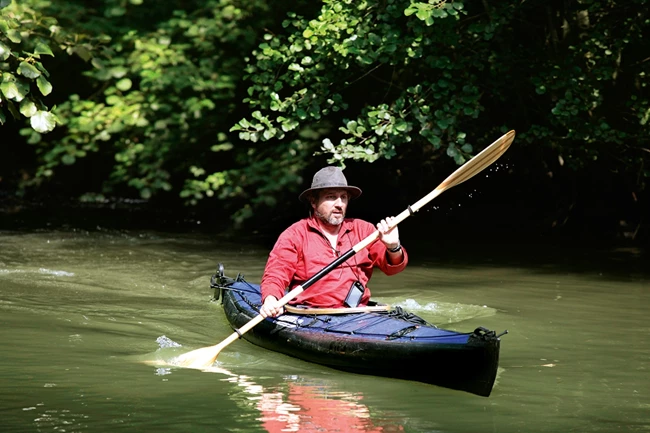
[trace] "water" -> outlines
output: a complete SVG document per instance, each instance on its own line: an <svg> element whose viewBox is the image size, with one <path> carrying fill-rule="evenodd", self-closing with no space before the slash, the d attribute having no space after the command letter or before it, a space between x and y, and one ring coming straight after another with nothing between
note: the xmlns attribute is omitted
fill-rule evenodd
<svg viewBox="0 0 650 433"><path fill-rule="evenodd" d="M71 230L61 231L0 232L0 431L15 432L190 432L569 432L650 432L650 323L647 319L650 296L644 251L636 249L552 248L536 246L462 247L412 252L412 263L399 279L376 274L371 283L375 300L401 305L442 327L466 332L480 326L511 333L503 337L499 375L491 397L486 398L419 383L344 373L263 350L239 340L222 352L212 372L147 365L143 361L169 359L184 352L220 342L231 333L218 303L210 302L209 279L219 261L225 264L228 276L241 272L251 281L259 281L268 251L265 247L192 234Z"/></svg>

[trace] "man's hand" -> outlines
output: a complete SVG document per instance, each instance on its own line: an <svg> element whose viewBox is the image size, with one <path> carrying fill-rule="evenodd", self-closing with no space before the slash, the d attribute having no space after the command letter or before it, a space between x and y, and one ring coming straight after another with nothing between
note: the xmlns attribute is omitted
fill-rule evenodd
<svg viewBox="0 0 650 433"><path fill-rule="evenodd" d="M389 229L390 226L393 221L394 217L390 217L381 220L377 225L377 228L379 232L379 239L383 242L387 249L391 249L396 248L400 245L399 234L397 226Z"/></svg>
<svg viewBox="0 0 650 433"><path fill-rule="evenodd" d="M283 314L284 310L283 306L278 303L278 299L271 295L266 297L264 303L260 309L260 313L264 318L271 317L276 317Z"/></svg>

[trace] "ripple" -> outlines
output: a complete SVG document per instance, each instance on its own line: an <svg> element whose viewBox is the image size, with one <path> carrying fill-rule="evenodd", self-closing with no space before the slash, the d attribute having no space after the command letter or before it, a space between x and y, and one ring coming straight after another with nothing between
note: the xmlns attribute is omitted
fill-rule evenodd
<svg viewBox="0 0 650 433"><path fill-rule="evenodd" d="M159 345L160 348L182 347L182 345L178 343L177 343L164 335L162 335L156 339L156 341Z"/></svg>
<svg viewBox="0 0 650 433"><path fill-rule="evenodd" d="M412 312L420 314L427 313L427 319L440 323L456 323L466 320L493 316L497 314L497 309L483 305L479 305L455 303L449 303L441 302L429 303L422 305L413 299L407 299L396 304L394 304Z"/></svg>
<svg viewBox="0 0 650 433"><path fill-rule="evenodd" d="M40 268L38 272L40 273L57 276L72 276L76 275L74 273L58 270L52 270L44 268Z"/></svg>
<svg viewBox="0 0 650 433"><path fill-rule="evenodd" d="M33 273L37 273L56 276L71 277L75 275L74 273L61 270L54 270L43 268L39 268L38 271L28 271L20 269L0 269L0 274L20 274Z"/></svg>

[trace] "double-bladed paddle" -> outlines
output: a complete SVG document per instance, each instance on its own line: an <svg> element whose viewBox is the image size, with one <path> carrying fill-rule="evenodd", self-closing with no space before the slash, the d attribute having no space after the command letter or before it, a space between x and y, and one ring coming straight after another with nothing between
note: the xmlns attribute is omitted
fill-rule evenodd
<svg viewBox="0 0 650 433"><path fill-rule="evenodd" d="M471 178L493 163L509 148L515 137L515 131L511 130L497 140L463 165L448 177L434 190L417 202L395 217L392 221L393 228L443 192ZM181 355L171 360L170 364L183 367L196 368L200 369L210 367L223 349L261 322L265 318L260 314L238 329L217 345L201 348ZM281 306L285 305L332 270L371 244L379 238L379 231L376 231L355 245L348 251L339 257L301 285L294 288L278 301Z"/></svg>

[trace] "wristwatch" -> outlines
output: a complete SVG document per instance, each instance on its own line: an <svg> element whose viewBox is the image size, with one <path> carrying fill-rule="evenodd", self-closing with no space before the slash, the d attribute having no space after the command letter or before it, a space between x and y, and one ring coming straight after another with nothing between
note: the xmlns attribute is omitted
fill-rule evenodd
<svg viewBox="0 0 650 433"><path fill-rule="evenodd" d="M387 252L388 251L392 253L396 253L402 250L401 242L400 244L399 241L397 247L393 248L387 248Z"/></svg>

